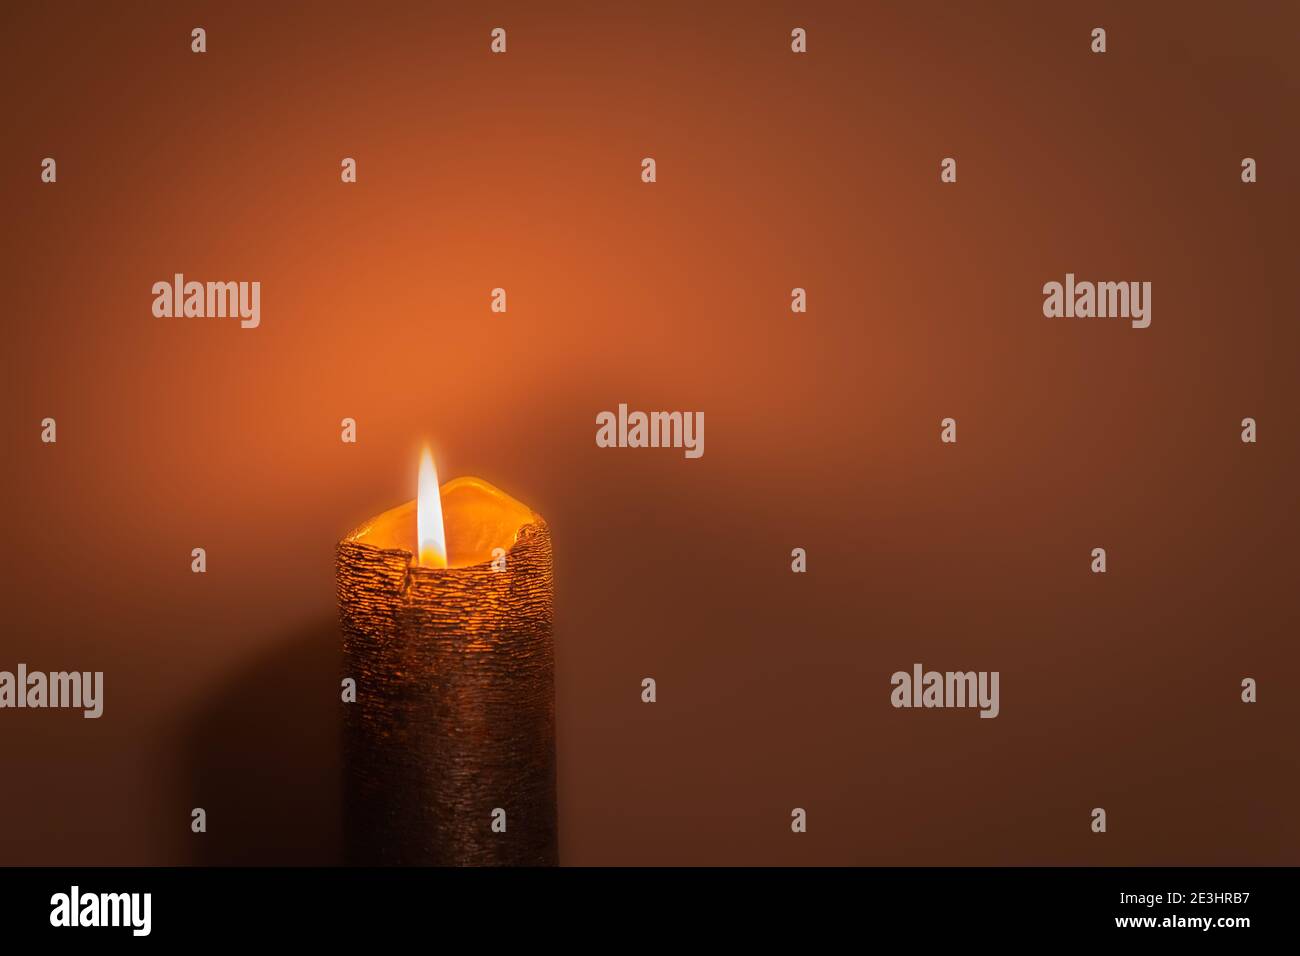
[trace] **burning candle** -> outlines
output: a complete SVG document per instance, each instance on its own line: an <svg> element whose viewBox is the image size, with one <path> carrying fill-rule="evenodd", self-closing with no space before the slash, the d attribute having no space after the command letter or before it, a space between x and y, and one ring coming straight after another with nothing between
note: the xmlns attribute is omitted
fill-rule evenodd
<svg viewBox="0 0 1300 956"><path fill-rule="evenodd" d="M346 676L356 679L356 701L344 706L344 823L349 862L365 864L550 865L557 863L553 648L553 568L549 529L541 516L482 479L463 476L439 487L431 454L427 450L420 461L417 498L380 515L349 533L337 546L336 574Z"/></svg>

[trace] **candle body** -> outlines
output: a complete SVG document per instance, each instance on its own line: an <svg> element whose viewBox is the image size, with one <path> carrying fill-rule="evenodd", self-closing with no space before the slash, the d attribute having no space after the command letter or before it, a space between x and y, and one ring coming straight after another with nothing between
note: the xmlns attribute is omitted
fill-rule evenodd
<svg viewBox="0 0 1300 956"><path fill-rule="evenodd" d="M409 550L378 547L352 535L337 546L337 575L345 675L357 681L356 702L344 705L344 823L348 861L357 864L504 865L554 865L557 861L553 638L553 569L549 528L541 517L532 513L500 560L438 570L415 566Z"/></svg>

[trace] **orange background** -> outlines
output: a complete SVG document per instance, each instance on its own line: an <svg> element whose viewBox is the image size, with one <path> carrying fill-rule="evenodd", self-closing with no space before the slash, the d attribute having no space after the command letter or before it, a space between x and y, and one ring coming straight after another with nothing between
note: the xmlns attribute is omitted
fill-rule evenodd
<svg viewBox="0 0 1300 956"><path fill-rule="evenodd" d="M433 440L443 478L477 473L546 515L554 536L558 593L557 696L561 858L565 863L1240 864L1300 862L1296 681L1297 453L1297 10L1293 4L791 4L499 5L467 13L424 4L49 4L3 11L5 351L1 669L105 671L105 717L93 722L69 711L0 711L0 859L7 863L335 862L340 856L334 542L359 521L412 496L418 444ZM1001 716L891 709L889 675L918 661L928 668L1001 671ZM595 447L595 414L618 406L705 411L705 457ZM1070 270L1085 280L1152 280L1153 324L1043 318L1041 286ZM195 280L261 280L262 324L152 317L150 285L178 271ZM509 53L487 52L493 26L509 29ZM1089 574L1091 548L1108 549L1110 573ZM942 417L959 420L958 445L938 442ZM1241 677L1259 680L1259 704L1239 702ZM791 27L808 29L808 55L788 51ZM1259 160L1259 184L1240 183L1242 156ZM808 314L788 311L793 286L808 288ZM359 183L339 183L342 157L358 159ZM190 573L190 548L207 548L208 574ZM958 159L958 183L939 184L943 156ZM1109 29L1109 53L1088 52L1096 25ZM1109 833L1089 832L1092 807L1108 809ZM794 546L809 550L808 574L789 573ZM1260 421L1257 446L1238 439L1246 415ZM343 416L359 421L356 446L338 440ZM642 677L658 679L659 703L640 703ZM58 159L58 184L38 181L43 157ZM509 313L488 311L494 286L508 289ZM658 183L640 183L641 157L657 158ZM193 806L208 810L209 833L189 832ZM58 419L58 444L39 442L44 416ZM208 53L189 52L193 26L207 28ZM807 835L788 828L794 806L809 810Z"/></svg>

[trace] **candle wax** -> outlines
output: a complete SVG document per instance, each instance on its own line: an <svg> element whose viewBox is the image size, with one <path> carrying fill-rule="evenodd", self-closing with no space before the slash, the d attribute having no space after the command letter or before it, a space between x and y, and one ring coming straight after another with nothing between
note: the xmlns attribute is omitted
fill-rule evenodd
<svg viewBox="0 0 1300 956"><path fill-rule="evenodd" d="M536 518L532 510L484 480L473 477L460 477L447 482L440 487L449 570L491 562L495 548L509 551L522 527L535 522ZM417 502L413 500L383 513L353 531L346 540L384 550L405 551L413 556L418 554L417 529Z"/></svg>

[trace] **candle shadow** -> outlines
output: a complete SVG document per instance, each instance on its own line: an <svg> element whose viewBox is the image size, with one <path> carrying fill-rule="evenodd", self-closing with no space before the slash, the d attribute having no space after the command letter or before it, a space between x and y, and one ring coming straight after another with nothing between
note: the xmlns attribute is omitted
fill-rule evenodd
<svg viewBox="0 0 1300 956"><path fill-rule="evenodd" d="M186 853L191 863L206 865L326 865L342 863L340 768L341 737L340 650L337 620L330 616L269 644L268 651L241 670L197 711L184 730L184 786L191 808L204 808L207 819L207 832L187 834Z"/></svg>

